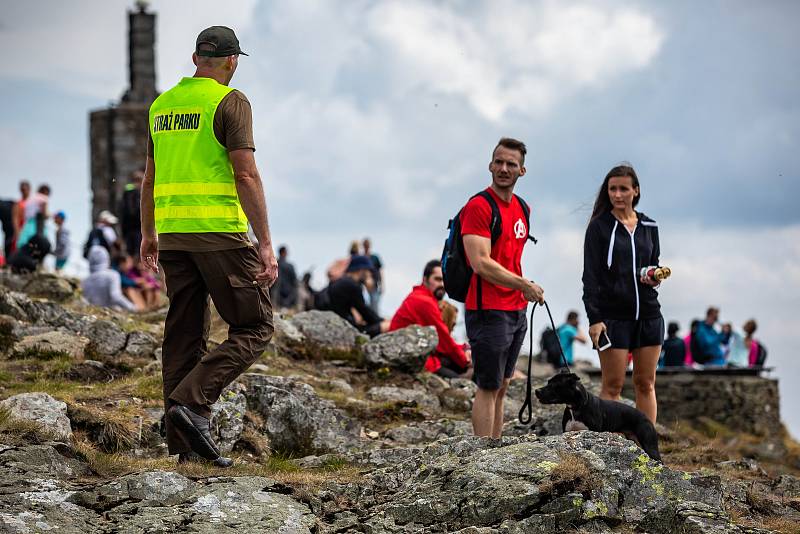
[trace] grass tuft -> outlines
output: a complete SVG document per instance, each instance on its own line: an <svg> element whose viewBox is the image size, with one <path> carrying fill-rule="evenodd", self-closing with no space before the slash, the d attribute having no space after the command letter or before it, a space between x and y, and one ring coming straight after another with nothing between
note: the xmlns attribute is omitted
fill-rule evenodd
<svg viewBox="0 0 800 534"><path fill-rule="evenodd" d="M575 492L584 493L588 493L600 486L600 482L592 472L587 461L581 456L574 454L561 454L559 463L550 472L548 478L539 484L539 491L543 494L563 494Z"/></svg>
<svg viewBox="0 0 800 534"><path fill-rule="evenodd" d="M37 422L28 420L13 418L9 410L0 407L0 441L9 445L19 446L29 444L40 444L49 441L60 439L55 434L45 428Z"/></svg>

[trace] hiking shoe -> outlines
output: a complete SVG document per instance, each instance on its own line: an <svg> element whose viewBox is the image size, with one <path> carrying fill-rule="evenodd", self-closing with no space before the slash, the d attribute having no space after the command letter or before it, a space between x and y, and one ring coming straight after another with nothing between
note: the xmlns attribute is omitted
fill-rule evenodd
<svg viewBox="0 0 800 534"><path fill-rule="evenodd" d="M185 453L180 453L178 459L178 464L183 464L191 462L204 463L208 463L209 461L192 451ZM216 459L210 462L210 463L217 467L226 468L233 466L233 460L230 458L220 456Z"/></svg>
<svg viewBox="0 0 800 534"><path fill-rule="evenodd" d="M193 412L184 406L180 405L174 405L168 411L168 415L173 423L184 432L193 451L205 459L213 461L220 457L220 452L213 440L210 433L210 420Z"/></svg>

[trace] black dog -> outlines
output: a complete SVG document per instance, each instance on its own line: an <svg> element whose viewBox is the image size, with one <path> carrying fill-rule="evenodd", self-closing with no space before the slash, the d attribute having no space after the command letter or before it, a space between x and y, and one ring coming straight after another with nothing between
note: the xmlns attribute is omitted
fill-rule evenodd
<svg viewBox="0 0 800 534"><path fill-rule="evenodd" d="M581 383L579 377L573 373L559 373L548 380L547 386L534 390L536 397L543 404L567 404L562 421L562 430L566 431L573 421L584 424L586 429L598 432L619 432L633 434L641 446L650 458L661 462L658 446L658 436L653 424L641 411L620 402L603 400L589 393Z"/></svg>

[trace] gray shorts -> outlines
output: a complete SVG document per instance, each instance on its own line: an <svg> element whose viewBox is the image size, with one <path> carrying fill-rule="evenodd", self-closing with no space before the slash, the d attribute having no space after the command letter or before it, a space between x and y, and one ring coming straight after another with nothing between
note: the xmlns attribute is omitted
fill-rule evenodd
<svg viewBox="0 0 800 534"><path fill-rule="evenodd" d="M467 310L465 316L466 329L472 352L473 369L473 380L480 389L495 390L500 389L503 379L511 378L527 331L526 309L516 311L486 310L481 311Z"/></svg>

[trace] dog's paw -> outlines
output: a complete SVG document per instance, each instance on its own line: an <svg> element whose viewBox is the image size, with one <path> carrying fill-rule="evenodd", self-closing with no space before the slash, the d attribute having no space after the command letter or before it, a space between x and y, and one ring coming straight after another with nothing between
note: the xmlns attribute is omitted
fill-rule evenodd
<svg viewBox="0 0 800 534"><path fill-rule="evenodd" d="M579 431L588 430L588 427L583 423L579 421L575 420L571 420L567 422L565 428L565 432Z"/></svg>

